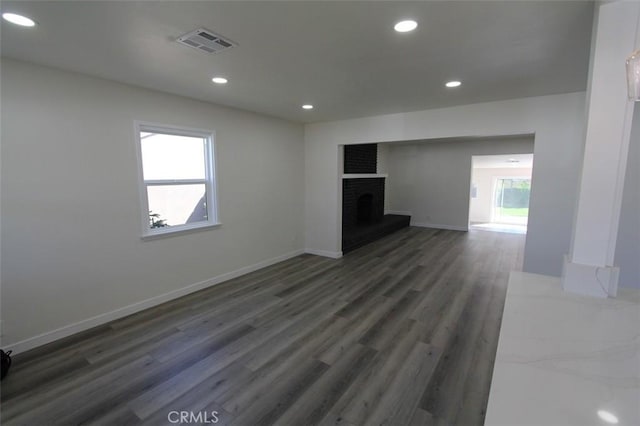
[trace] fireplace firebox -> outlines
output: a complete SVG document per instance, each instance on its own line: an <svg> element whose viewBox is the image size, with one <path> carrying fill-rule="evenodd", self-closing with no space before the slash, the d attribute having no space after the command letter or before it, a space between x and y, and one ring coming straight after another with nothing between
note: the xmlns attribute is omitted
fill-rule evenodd
<svg viewBox="0 0 640 426"><path fill-rule="evenodd" d="M384 214L385 186L385 175L377 175L377 144L366 144L364 145L348 145L344 147L344 164L342 212L342 252L345 253L383 237L404 227L409 226L410 216Z"/></svg>
<svg viewBox="0 0 640 426"><path fill-rule="evenodd" d="M371 223L372 214L373 206L373 195L369 193L360 196L357 201L357 213L356 213L358 225Z"/></svg>

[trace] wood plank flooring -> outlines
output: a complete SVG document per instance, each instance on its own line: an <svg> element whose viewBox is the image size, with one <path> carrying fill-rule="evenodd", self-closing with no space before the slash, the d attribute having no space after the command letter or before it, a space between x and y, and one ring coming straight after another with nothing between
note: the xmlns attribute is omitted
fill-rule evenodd
<svg viewBox="0 0 640 426"><path fill-rule="evenodd" d="M169 412L193 412L192 424L247 425L483 425L509 271L521 268L524 236L480 231L462 232L417 228L407 228L352 252L339 260L303 255L14 357L12 369L1 385L1 418L4 425L93 424L97 425L170 424Z"/></svg>

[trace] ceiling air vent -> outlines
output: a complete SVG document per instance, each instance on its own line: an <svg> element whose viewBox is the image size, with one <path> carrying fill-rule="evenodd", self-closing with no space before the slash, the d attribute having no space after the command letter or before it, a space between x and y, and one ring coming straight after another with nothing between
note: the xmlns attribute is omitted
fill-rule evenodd
<svg viewBox="0 0 640 426"><path fill-rule="evenodd" d="M201 28L184 35L178 38L177 42L201 51L212 54L237 46L236 43L209 30Z"/></svg>

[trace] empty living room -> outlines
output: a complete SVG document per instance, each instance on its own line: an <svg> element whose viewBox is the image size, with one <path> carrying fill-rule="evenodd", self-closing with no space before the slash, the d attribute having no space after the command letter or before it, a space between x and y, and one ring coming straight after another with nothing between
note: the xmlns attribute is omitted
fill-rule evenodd
<svg viewBox="0 0 640 426"><path fill-rule="evenodd" d="M4 425L282 425L286 426L453 425L640 425L640 27L640 0L482 1L13 1L0 2L0 347L1 351L0 422Z"/></svg>

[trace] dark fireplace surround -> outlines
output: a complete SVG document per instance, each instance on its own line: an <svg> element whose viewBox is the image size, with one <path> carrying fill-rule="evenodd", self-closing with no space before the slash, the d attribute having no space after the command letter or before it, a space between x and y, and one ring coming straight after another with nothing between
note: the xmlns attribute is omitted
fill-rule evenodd
<svg viewBox="0 0 640 426"><path fill-rule="evenodd" d="M366 226L380 221L384 215L384 178L360 178L356 179L343 179L343 232L348 232L354 228L361 226Z"/></svg>
<svg viewBox="0 0 640 426"><path fill-rule="evenodd" d="M410 216L384 215L385 185L385 177L348 177L349 174L377 174L377 144L367 144L365 145L346 145L344 153L344 169L345 177L342 182L343 190L342 215L342 252L346 253L409 225Z"/></svg>

